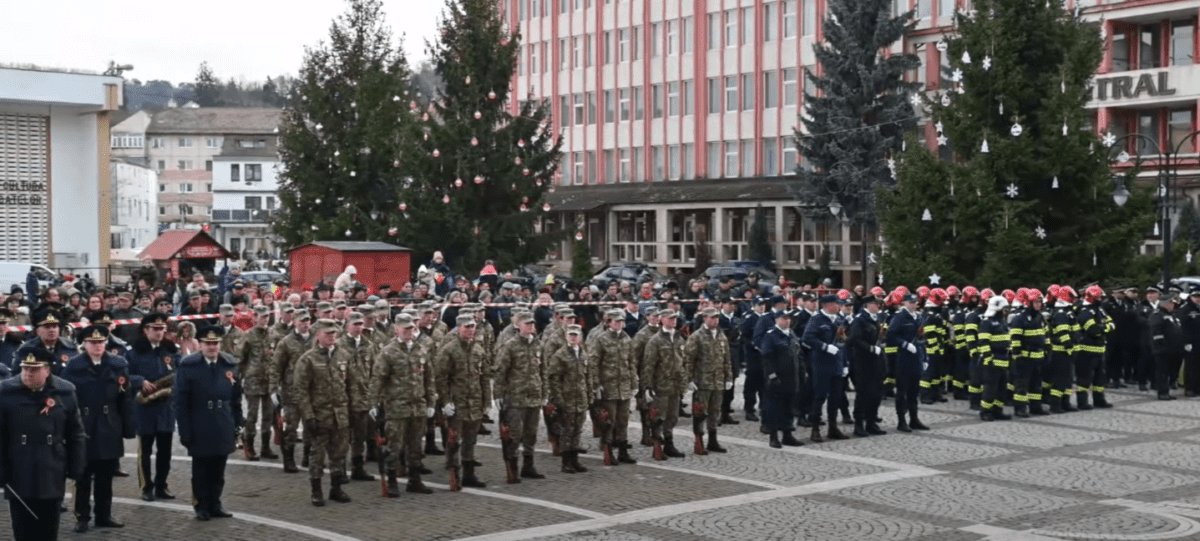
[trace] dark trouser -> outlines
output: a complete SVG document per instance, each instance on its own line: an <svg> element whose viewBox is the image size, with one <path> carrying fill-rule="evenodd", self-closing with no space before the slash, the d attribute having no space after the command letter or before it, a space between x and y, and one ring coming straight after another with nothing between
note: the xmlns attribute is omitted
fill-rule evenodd
<svg viewBox="0 0 1200 541"><path fill-rule="evenodd" d="M225 482L225 472L228 455L193 457L192 464L192 479L193 505L195 509L213 510L221 506L221 499Z"/></svg>
<svg viewBox="0 0 1200 541"><path fill-rule="evenodd" d="M1184 358L1184 371L1185 389L1194 393L1200 391L1200 352L1194 348L1193 352L1185 353Z"/></svg>
<svg viewBox="0 0 1200 541"><path fill-rule="evenodd" d="M1152 354L1148 343L1144 343L1139 347L1136 365L1136 378L1139 384L1143 384L1154 383L1156 372L1156 355Z"/></svg>
<svg viewBox="0 0 1200 541"><path fill-rule="evenodd" d="M1004 406L1003 395L1008 383L1008 361L1001 360L992 362L982 366L983 382L982 400L981 405L984 411L992 410L997 411L1002 410ZM1002 366L996 366L996 362L1006 363Z"/></svg>
<svg viewBox="0 0 1200 541"><path fill-rule="evenodd" d="M1081 352L1076 354L1075 363L1075 369L1076 383L1080 392L1104 393L1108 380L1106 370L1106 365L1103 354L1095 352Z"/></svg>
<svg viewBox="0 0 1200 541"><path fill-rule="evenodd" d="M803 418L808 416L813 409L814 389L812 384L813 378L813 374L811 365L805 364L806 376L805 382L800 385L793 402L793 413L796 417Z"/></svg>
<svg viewBox="0 0 1200 541"><path fill-rule="evenodd" d="M7 494L10 504L10 518L15 541L51 541L57 539L59 528L61 499L25 499L23 504L12 494Z"/></svg>
<svg viewBox="0 0 1200 541"><path fill-rule="evenodd" d="M968 367L968 392L976 398L981 398L984 387L984 369L982 363L982 358L978 355L972 355L969 360Z"/></svg>
<svg viewBox="0 0 1200 541"><path fill-rule="evenodd" d="M139 435L139 448L138 465L139 487L142 491L153 490L165 490L167 486L167 479L170 469L172 457L171 453L173 432L159 432L153 435ZM157 452L154 475L152 477L150 467L152 454L155 447L157 447Z"/></svg>
<svg viewBox="0 0 1200 541"><path fill-rule="evenodd" d="M1073 393L1074 369L1074 355L1065 352L1055 351L1049 352L1049 380L1051 384L1051 394L1052 398L1069 398Z"/></svg>
<svg viewBox="0 0 1200 541"><path fill-rule="evenodd" d="M1129 355L1126 346L1120 341L1114 339L1108 341L1105 356L1106 372L1109 377L1113 379L1120 379L1125 377L1125 367L1128 362Z"/></svg>
<svg viewBox="0 0 1200 541"><path fill-rule="evenodd" d="M482 419L468 421L455 417L448 420L449 430L447 438L446 459L446 469L451 470L459 468L463 462L474 462L477 433L481 425Z"/></svg>
<svg viewBox="0 0 1200 541"><path fill-rule="evenodd" d="M831 424L836 422L837 414L844 396L843 391L843 380L840 369L835 368L830 370L818 369L814 371L813 387L814 391L813 404L811 415L814 424L822 418L821 411L828 398L828 418Z"/></svg>
<svg viewBox="0 0 1200 541"><path fill-rule="evenodd" d="M854 405L854 419L872 422L878 417L878 411L882 398L883 359L874 355L855 355L851 375L856 393Z"/></svg>
<svg viewBox="0 0 1200 541"><path fill-rule="evenodd" d="M741 356L740 347L736 348L731 348L731 377L730 381L736 382L740 372L741 366ZM718 415L718 419L723 414L732 412L731 406L735 393L735 386L723 391L721 406L721 410Z"/></svg>
<svg viewBox="0 0 1200 541"><path fill-rule="evenodd" d="M1153 355L1154 361L1154 389L1160 395L1169 394L1171 382L1177 379L1178 369L1172 371L1172 367L1177 367L1182 361L1181 355L1172 353L1162 353Z"/></svg>
<svg viewBox="0 0 1200 541"><path fill-rule="evenodd" d="M793 414L794 402L797 393L780 385L776 390L768 387L764 395L764 418L768 430L789 432L794 429L793 422L794 418Z"/></svg>
<svg viewBox="0 0 1200 541"><path fill-rule="evenodd" d="M350 434L349 437L349 452L351 457L363 457L367 448L367 441L373 438L374 430L369 416L367 411L351 411L349 415Z"/></svg>
<svg viewBox="0 0 1200 541"><path fill-rule="evenodd" d="M761 363L757 351L750 350L745 353L744 357L746 364L746 377L743 388L744 408L745 412L750 412L754 411L756 406L759 402L759 395L763 393L764 377Z"/></svg>
<svg viewBox="0 0 1200 541"><path fill-rule="evenodd" d="M86 522L92 517L91 510L91 503L94 487L95 509L95 516L101 519L111 518L113 491L112 485L114 473L118 465L118 459L109 460L94 460L87 463L83 474L75 482L75 492L73 498L74 514L77 521Z"/></svg>
<svg viewBox="0 0 1200 541"><path fill-rule="evenodd" d="M921 380L919 384L920 388L920 394L923 396L927 395L935 389L940 389L942 378L941 354L931 354L927 356L927 366L923 371Z"/></svg>
<svg viewBox="0 0 1200 541"><path fill-rule="evenodd" d="M906 412L915 416L918 411L921 369L919 360L914 359L903 363L898 362L896 368L896 388L895 407L898 415L903 416ZM913 366L904 366L909 363Z"/></svg>
<svg viewBox="0 0 1200 541"><path fill-rule="evenodd" d="M1022 357L1011 361L1012 370L1011 374L1013 386L1013 400L1015 405L1025 405L1033 401L1041 401L1043 397L1043 377L1041 367L1043 363L1039 360Z"/></svg>

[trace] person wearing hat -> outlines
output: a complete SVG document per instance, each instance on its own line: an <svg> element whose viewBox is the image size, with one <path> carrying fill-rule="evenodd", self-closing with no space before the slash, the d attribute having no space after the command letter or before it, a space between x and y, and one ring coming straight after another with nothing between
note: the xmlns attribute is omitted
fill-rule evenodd
<svg viewBox="0 0 1200 541"><path fill-rule="evenodd" d="M801 387L806 385L807 373L801 340L792 330L792 321L796 310L777 313L772 328L766 331L759 342L758 349L765 378L764 382L763 421L769 437L769 446L778 449L784 445L799 446L804 444L793 436L794 401Z"/></svg>
<svg viewBox="0 0 1200 541"><path fill-rule="evenodd" d="M364 304L361 311L357 310L349 313L345 323L345 334L337 341L337 348L350 355L349 370L352 376L346 380L349 400L349 449L352 462L351 480L371 481L376 480L374 476L366 472L364 465L366 453L374 434L368 413L371 407L369 397L370 375L374 360L375 343L368 334L369 327L373 328L374 307ZM371 318L364 314L371 313Z"/></svg>
<svg viewBox="0 0 1200 541"><path fill-rule="evenodd" d="M247 402L247 421L242 437L242 447L247 460L258 461L260 457L255 451L257 428L261 424L261 448L263 458L279 458L270 449L270 445L274 415L274 409L269 398L269 371L273 352L269 326L271 314L270 308L259 306L254 309L254 327L243 333L234 356L238 363L239 370L243 377L242 385Z"/></svg>
<svg viewBox="0 0 1200 541"><path fill-rule="evenodd" d="M353 369L354 352L337 346L339 327L336 321L331 319L321 319L314 325L315 345L297 360L294 370L294 386L297 408L304 423L304 441L311 444L310 462L308 467L312 491L311 502L313 506L324 506L325 500L321 484L326 462L329 466L331 481L329 500L346 503L351 500L341 487L349 482L346 474L345 459L349 449L350 425L350 400L349 389L356 386L355 378L362 376Z"/></svg>
<svg viewBox="0 0 1200 541"><path fill-rule="evenodd" d="M631 343L633 356L637 364L639 378L644 374L646 355L646 344L661 331L660 318L660 311L657 307L649 306L644 309L643 314L646 324L634 335ZM649 416L649 404L646 396L646 388L643 383L639 392L635 397L635 406L639 413L642 429L641 445L654 447L652 420Z"/></svg>
<svg viewBox="0 0 1200 541"><path fill-rule="evenodd" d="M143 311L134 306L134 295L130 292L122 292L118 294L117 303L117 307L110 311L111 316L113 320L139 320L146 315ZM117 337L126 342L131 342L137 339L137 326L132 324L118 326L115 330Z"/></svg>
<svg viewBox="0 0 1200 541"><path fill-rule="evenodd" d="M1160 299L1162 295L1162 289L1156 284L1145 287L1145 298L1137 303L1137 321L1140 328L1139 343L1139 352L1134 370L1134 377L1137 379L1140 391L1148 391L1154 382L1155 360L1152 343L1152 335L1150 327L1150 319L1159 309Z"/></svg>
<svg viewBox="0 0 1200 541"><path fill-rule="evenodd" d="M297 392L294 388L294 371L298 359L312 347L313 340L310 332L312 324L311 316L305 308L295 311L292 331L280 340L275 346L269 374L269 386L273 405L281 411L277 415L283 415L283 431L281 451L284 473L296 473L300 470L296 467L294 448L297 441L297 432L301 419L300 412L297 406ZM310 454L311 443L307 437L304 444L304 459Z"/></svg>
<svg viewBox="0 0 1200 541"><path fill-rule="evenodd" d="M1185 397L1196 397L1200 391L1200 286L1193 285L1188 294L1188 299L1177 313L1184 339L1184 346L1183 364ZM1095 407L1101 407L1098 398ZM1093 393L1095 394L1095 383L1093 383Z"/></svg>
<svg viewBox="0 0 1200 541"><path fill-rule="evenodd" d="M44 541L57 539L66 479L78 480L82 477L88 462L86 435L81 419L81 412L72 383L51 374L50 366L57 361L53 354L44 348L28 347L17 351L19 377L6 379L0 383L0 458L0 478L5 484L5 497L9 502L9 515L15 541ZM61 442L61 447L51 446L47 442Z"/></svg>
<svg viewBox="0 0 1200 541"><path fill-rule="evenodd" d="M422 461L421 436L425 433L427 420L434 416L434 374L431 368L427 350L418 343L413 317L403 312L396 316L393 328L395 337L377 353L372 371L369 398L372 408L367 413L379 423L390 451L385 460L387 495L391 499L400 495L397 478L403 455L408 476L407 492L426 494L433 492L421 482Z"/></svg>
<svg viewBox="0 0 1200 541"><path fill-rule="evenodd" d="M15 367L15 353L22 346L22 342L14 333L10 333L9 328L14 316L13 312L5 308L0 308L0 379L9 377Z"/></svg>
<svg viewBox="0 0 1200 541"><path fill-rule="evenodd" d="M133 407L134 388L131 384L126 360L105 351L110 332L107 325L92 324L82 330L84 352L72 358L60 376L74 385L78 404L82 411L82 420L87 436L87 465L82 476L76 480L73 502L76 521L75 533L87 532L91 516L94 487L95 526L120 528L125 525L112 517L112 482L118 461L124 454L123 438L134 438Z"/></svg>
<svg viewBox="0 0 1200 541"><path fill-rule="evenodd" d="M109 339L106 345L106 349L110 354L121 357L125 356L129 349L129 343L116 335L117 325L115 325L111 315L108 311L100 310L90 314L86 317L87 323L105 326L110 330ZM75 342L81 342L83 336L82 327L75 337ZM139 321L143 316L138 316Z"/></svg>
<svg viewBox="0 0 1200 541"><path fill-rule="evenodd" d="M728 341L730 350L730 364L731 370L730 381L736 381L741 372L743 365L743 352L741 344L741 317L736 313L737 302L730 296L724 296L718 300L716 307L719 311L719 326ZM723 393L720 424L736 425L741 423L732 417L732 403L735 392L732 387Z"/></svg>
<svg viewBox="0 0 1200 541"><path fill-rule="evenodd" d="M592 374L586 361L587 353L583 344L581 326L568 323L565 328L566 343L548 361L546 367L546 382L550 403L557 411L559 442L562 458L562 472L567 474L584 473L588 469L579 463L578 456L582 452L581 437L583 423L592 400Z"/></svg>
<svg viewBox="0 0 1200 541"><path fill-rule="evenodd" d="M745 419L749 422L759 422L761 419L757 413L757 405L765 406L764 397L764 374L762 368L761 355L758 344L753 340L753 334L759 319L767 310L767 297L756 297L741 319L740 330L742 349L742 357L745 368L746 376L743 386L743 392ZM765 424L759 430L765 432Z"/></svg>
<svg viewBox="0 0 1200 541"><path fill-rule="evenodd" d="M702 327L691 334L686 343L682 355L684 371L688 378L687 391L694 391L692 399L693 429L695 437L695 454L704 455L709 451L723 453L727 451L719 445L717 434L724 391L732 389L729 343L719 326L719 310L709 307L698 313L703 322ZM705 427L708 435L707 447L703 442Z"/></svg>
<svg viewBox="0 0 1200 541"><path fill-rule="evenodd" d="M565 326L575 323L576 316L574 311L565 302L554 307L554 319L541 334L541 349L542 359L550 359L561 348L566 345ZM555 456L561 456L561 451L559 443L559 436L557 432L559 423L552 421L549 414L544 414L544 420L546 424L548 438Z"/></svg>
<svg viewBox="0 0 1200 541"><path fill-rule="evenodd" d="M841 390L844 377L848 375L848 367L844 362L842 348L837 342L839 312L842 304L847 302L834 294L826 294L819 299L820 311L810 319L802 336L802 341L809 351L808 356L813 376L813 403L811 413L812 427L811 440L818 443L825 441L820 432L821 411L828 398L828 438L832 440L849 439L838 427L837 414L840 407Z"/></svg>
<svg viewBox="0 0 1200 541"><path fill-rule="evenodd" d="M1172 367L1178 367L1185 352L1185 344L1180 322L1174 313L1179 301L1178 294L1169 292L1159 297L1157 310L1150 315L1149 324L1151 352L1153 359L1153 386L1159 400L1173 400L1177 397L1170 394L1171 384L1177 377L1178 369L1172 372Z"/></svg>
<svg viewBox="0 0 1200 541"><path fill-rule="evenodd" d="M35 336L24 342L20 348L39 348L51 353L55 360L52 366L52 373L57 377L70 359L78 353L76 347L64 337L60 337L63 321L57 311L50 308L34 312L32 322L35 327ZM20 359L14 358L14 368L16 363Z"/></svg>
<svg viewBox="0 0 1200 541"><path fill-rule="evenodd" d="M1080 335L1076 357L1075 374L1078 391L1076 395L1079 409L1084 410L1095 408L1111 408L1105 397L1107 379L1105 359L1108 340L1112 330L1112 320L1104 311L1102 304L1104 292L1098 284L1092 284L1084 288L1081 305L1077 317L1080 327ZM1193 290L1193 296L1179 315L1184 334L1189 340L1200 339L1200 308L1197 304L1200 299L1200 291ZM1188 335L1189 329L1196 332ZM1091 400L1089 405L1089 391Z"/></svg>
<svg viewBox="0 0 1200 541"><path fill-rule="evenodd" d="M175 391L166 383L172 383L181 357L180 348L166 337L168 315L159 313L152 313L142 318L139 327L139 336L125 355L129 367L130 385L137 396L133 408L135 431L139 439L138 466L138 478L143 500L174 499L174 495L168 491L167 478L171 467L172 445L176 421L170 394ZM155 471L151 472L151 459L157 446Z"/></svg>
<svg viewBox="0 0 1200 541"><path fill-rule="evenodd" d="M643 431L649 426L654 458L661 461L669 458L681 458L686 456L673 445L673 431L678 422L679 403L682 396L688 388L689 376L684 366L683 349L687 340L678 330L678 313L667 308L652 316L658 320L657 330L642 346L642 354L639 364L639 384L646 411L643 415Z"/></svg>
<svg viewBox="0 0 1200 541"><path fill-rule="evenodd" d="M884 322L880 308L882 300L872 295L867 295L861 299L862 311L852 322L847 333L846 345L851 375L855 389L854 418L855 424L854 435L860 437L887 434L877 425L878 411L882 398L882 382L885 370L884 345L882 329Z"/></svg>
<svg viewBox="0 0 1200 541"><path fill-rule="evenodd" d="M221 499L225 482L225 470L228 457L235 449L237 431L244 423L242 407L242 383L234 358L220 350L225 329L214 324L198 331L201 350L181 359L176 376L172 398L177 416L179 438L192 460L192 487L195 515L198 520L205 521L211 518L227 518L233 515L224 510Z"/></svg>
<svg viewBox="0 0 1200 541"><path fill-rule="evenodd" d="M611 309L605 313L604 330L597 333L594 339L588 343L588 364L593 375L592 382L597 414L606 417L607 421L600 428L601 444L605 465L612 466L620 462L632 464L637 462L628 454L627 434L631 399L636 392L638 383L637 364L632 355L632 339L624 332L625 312L620 309ZM619 457L614 459L612 453L614 446L619 450Z"/></svg>
<svg viewBox="0 0 1200 541"><path fill-rule="evenodd" d="M898 419L897 430L908 433L914 430L928 430L927 426L920 422L918 415L918 397L920 377L924 369L923 352L918 341L918 333L921 323L918 308L918 295L908 292L902 299L902 309L898 310L888 323L887 338L887 345L897 347L895 370L896 378L896 391L895 405Z"/></svg>
<svg viewBox="0 0 1200 541"><path fill-rule="evenodd" d="M274 324L270 326L268 335L269 343L273 346L277 344L280 340L291 332L296 310L294 306L290 303L278 303L278 315Z"/></svg>
<svg viewBox="0 0 1200 541"><path fill-rule="evenodd" d="M543 360L535 331L535 322L532 313L521 313L513 317L514 326L519 330L517 336L500 345L495 361L495 395L501 402L502 430L502 443L508 483L520 483L520 478L539 479L545 478L535 469L533 453L537 438L540 411L547 403L547 394L545 386ZM524 460L518 476L517 459L519 450Z"/></svg>
<svg viewBox="0 0 1200 541"><path fill-rule="evenodd" d="M475 444L484 413L491 405L491 369L482 343L475 340L478 324L473 309L463 309L456 318L455 328L441 343L437 352L435 381L438 394L442 399L441 413L447 421L450 436L447 440L445 467L449 475L450 491L459 491L462 486L480 488L487 486L475 476Z"/></svg>
<svg viewBox="0 0 1200 541"><path fill-rule="evenodd" d="M1002 398L1007 389L1009 368L1012 357L1012 337L1006 314L1011 304L1001 295L995 295L987 300L987 307L979 325L977 342L975 348L980 358L981 370L983 378L980 417L984 422L1010 420L1011 416L1004 412L1004 402Z"/></svg>
<svg viewBox="0 0 1200 541"><path fill-rule="evenodd" d="M1128 288L1122 285L1113 287L1105 297L1101 304L1102 309L1112 322L1112 328L1108 335L1106 346L1105 367L1106 376L1110 379L1105 383L1108 388L1120 389L1125 387L1125 370L1130 361L1134 356L1135 347L1137 343L1136 337L1131 337L1137 330L1136 323L1131 323L1133 316L1132 311L1134 304L1127 297Z"/></svg>
<svg viewBox="0 0 1200 541"><path fill-rule="evenodd" d="M417 343L427 350L429 362L436 362L438 345L443 341L448 330L445 325L438 317L438 310L435 302L431 300L420 303L417 307L418 319L416 320L417 330ZM426 455L443 456L445 452L436 445L436 435L440 430L444 448L448 433L442 418L440 410L443 405L439 400L434 405L435 415L427 421L424 452Z"/></svg>

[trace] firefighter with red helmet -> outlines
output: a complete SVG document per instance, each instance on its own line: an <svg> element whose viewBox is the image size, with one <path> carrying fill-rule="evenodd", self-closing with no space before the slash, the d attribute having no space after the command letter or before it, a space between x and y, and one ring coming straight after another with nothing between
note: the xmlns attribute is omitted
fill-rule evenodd
<svg viewBox="0 0 1200 541"><path fill-rule="evenodd" d="M1107 380L1105 357L1107 340L1112 328L1111 320L1102 307L1104 293L1100 286L1093 284L1085 288L1081 306L1076 319L1080 327L1079 342L1076 346L1075 369L1076 383L1078 387L1077 402L1079 409L1106 408L1113 407L1105 400L1105 387ZM1089 404L1089 391L1091 395L1091 404Z"/></svg>
<svg viewBox="0 0 1200 541"><path fill-rule="evenodd" d="M944 347L947 340L948 334L946 322L942 315L942 307L947 297L946 292L940 288L930 290L925 298L923 314L922 334L926 342L926 352L927 360L920 384L921 403L928 405L947 401L942 392L943 376L946 372L944 365L945 353Z"/></svg>
<svg viewBox="0 0 1200 541"><path fill-rule="evenodd" d="M1037 289L1025 289L1022 295L1015 298L1024 306L1011 322L1012 361L1011 374L1013 389L1014 415L1024 418L1033 415L1043 415L1042 402L1044 398L1043 377L1047 365L1046 352L1046 344L1047 332L1046 321L1041 311L1043 303L1041 291ZM1051 413L1057 403L1061 408L1061 401L1051 400Z"/></svg>
<svg viewBox="0 0 1200 541"><path fill-rule="evenodd" d="M1077 335L1079 327L1073 308L1075 293L1069 286L1062 286L1052 290L1053 311L1049 319L1050 335L1050 355L1044 379L1050 382L1050 413L1071 412L1079 410L1071 403L1074 385L1075 347L1078 342Z"/></svg>
<svg viewBox="0 0 1200 541"><path fill-rule="evenodd" d="M979 340L979 330L990 299L996 295L989 287L978 292L978 307L966 314L964 321L964 343L969 358L968 371L968 389L970 410L982 411L982 398L984 383L984 373L980 349L983 345Z"/></svg>
<svg viewBox="0 0 1200 541"><path fill-rule="evenodd" d="M952 364L948 377L953 388L954 400L967 400L971 397L968 392L970 352L966 342L966 318L973 310L978 297L978 291L972 286L965 286L962 291L956 304L951 311L949 317L949 325L951 336L949 343L953 349L953 354L949 357ZM957 294L958 289L951 286ZM950 294L950 287L946 292Z"/></svg>

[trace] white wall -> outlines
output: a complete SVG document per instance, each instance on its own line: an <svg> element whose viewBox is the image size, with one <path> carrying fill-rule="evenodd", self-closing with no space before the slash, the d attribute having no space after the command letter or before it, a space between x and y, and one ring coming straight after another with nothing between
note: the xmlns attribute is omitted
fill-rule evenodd
<svg viewBox="0 0 1200 541"><path fill-rule="evenodd" d="M157 189L157 173L148 168L121 162L111 162L113 193L112 201L113 207L112 220L114 227L113 232L122 236L122 248L143 248L157 237L158 212Z"/></svg>

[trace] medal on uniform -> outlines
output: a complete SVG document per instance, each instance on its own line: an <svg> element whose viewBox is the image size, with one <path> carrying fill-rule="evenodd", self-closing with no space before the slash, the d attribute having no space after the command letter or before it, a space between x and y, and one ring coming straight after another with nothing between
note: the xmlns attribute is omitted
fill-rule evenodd
<svg viewBox="0 0 1200 541"><path fill-rule="evenodd" d="M235 380L234 375L232 371L226 371L225 375L231 384L233 384Z"/></svg>
<svg viewBox="0 0 1200 541"><path fill-rule="evenodd" d="M163 364L169 369L171 368L172 364L172 360L170 356L164 356L162 359Z"/></svg>
<svg viewBox="0 0 1200 541"><path fill-rule="evenodd" d="M49 411L56 405L55 399L47 397L45 401L45 407L39 412L43 415L48 415Z"/></svg>

